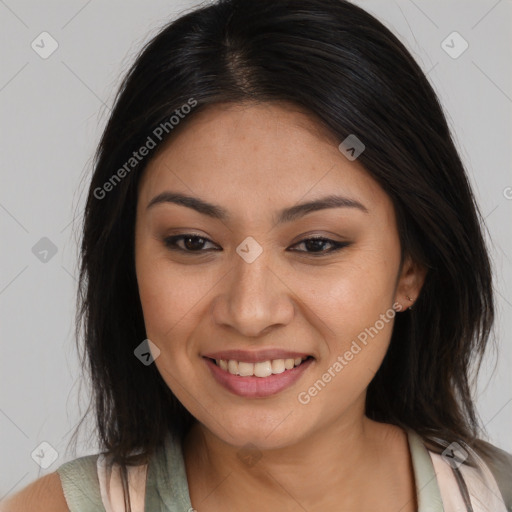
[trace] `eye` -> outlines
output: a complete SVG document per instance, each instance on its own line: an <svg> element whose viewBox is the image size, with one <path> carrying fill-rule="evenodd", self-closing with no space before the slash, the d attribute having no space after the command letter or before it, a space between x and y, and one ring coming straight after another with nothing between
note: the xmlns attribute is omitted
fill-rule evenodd
<svg viewBox="0 0 512 512"><path fill-rule="evenodd" d="M223 250L216 248L204 249L205 245L209 243L217 247L208 239L199 235L191 234L185 234L166 237L164 241L165 246L170 249L187 253L199 253L214 250ZM292 252L299 252L313 255L314 256L322 256L339 250L350 245L350 242L338 242L327 238L319 237L311 237L302 240L292 247L303 245L307 250L292 250ZM328 245L332 248L324 250L326 245Z"/></svg>
<svg viewBox="0 0 512 512"><path fill-rule="evenodd" d="M185 234L181 235L178 235L166 237L164 241L165 246L172 250L176 250L185 252L194 253L206 252L203 248L207 242L214 244L206 238L198 235L190 234ZM182 246L178 244L182 242Z"/></svg>
<svg viewBox="0 0 512 512"><path fill-rule="evenodd" d="M302 252L316 256L322 256L339 250L350 245L350 242L338 242L327 238L319 237L313 237L304 239L295 245L296 246L304 245L307 250L300 250L294 252ZM327 244L332 247L328 250L323 250Z"/></svg>

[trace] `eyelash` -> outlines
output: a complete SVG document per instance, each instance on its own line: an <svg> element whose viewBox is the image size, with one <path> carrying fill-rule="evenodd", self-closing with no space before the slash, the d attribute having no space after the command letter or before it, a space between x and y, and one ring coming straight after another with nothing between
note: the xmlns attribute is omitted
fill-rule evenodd
<svg viewBox="0 0 512 512"><path fill-rule="evenodd" d="M207 238L198 235L190 234L184 234L182 235L178 235L166 237L164 240L164 244L168 249L185 253L191 255L203 253L207 251L201 249L196 251L184 249L178 246L176 242L186 239L199 239L213 243ZM309 237L311 238L306 238L293 245L298 245L312 240L315 241L320 241L331 244L333 248L327 251L312 252L310 251L292 251L295 252L305 253L315 257L320 256L324 256L335 252L350 245L350 242L339 242L323 237Z"/></svg>

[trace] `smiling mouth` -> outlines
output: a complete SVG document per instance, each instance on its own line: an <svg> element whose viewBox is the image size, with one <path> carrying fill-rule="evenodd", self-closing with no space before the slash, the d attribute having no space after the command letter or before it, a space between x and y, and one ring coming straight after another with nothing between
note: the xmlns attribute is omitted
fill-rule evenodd
<svg viewBox="0 0 512 512"><path fill-rule="evenodd" d="M228 360L207 358L223 370L232 375L243 377L257 377L264 378L269 376L283 373L299 366L309 359L313 359L311 355L303 358L277 359L258 362L255 363L232 360Z"/></svg>

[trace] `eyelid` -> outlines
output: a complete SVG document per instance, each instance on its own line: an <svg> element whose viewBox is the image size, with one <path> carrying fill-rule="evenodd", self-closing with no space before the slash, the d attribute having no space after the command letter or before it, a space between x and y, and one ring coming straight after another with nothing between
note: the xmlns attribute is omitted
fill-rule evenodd
<svg viewBox="0 0 512 512"><path fill-rule="evenodd" d="M299 250L291 250L291 252L295 252L303 255L317 257L327 256L334 253L338 252L342 249L351 245L351 242L345 241L337 241L324 236L309 236L300 240L292 245L291 247L305 243L311 240L319 240L326 243L331 245L333 247L330 249L325 251L311 252Z"/></svg>
<svg viewBox="0 0 512 512"><path fill-rule="evenodd" d="M216 244L208 238L202 235L195 233L184 233L182 234L171 235L164 237L163 242L168 249L178 251L187 254L199 254L208 252L211 250L219 250L215 249L193 251L184 249L176 245L176 242L188 238L199 238L203 240L207 243Z"/></svg>
<svg viewBox="0 0 512 512"><path fill-rule="evenodd" d="M312 240L319 240L333 246L329 250L314 252L292 249L291 252L295 252L304 255L316 257L326 256L334 253L346 247L350 246L352 242L334 240L322 235L310 235L303 238L292 244L291 247L294 247ZM191 232L189 233L185 233L167 236L163 240L164 244L168 249L180 252L189 255L198 255L213 251L222 251L222 249L207 249L209 250L200 249L196 251L184 249L176 245L176 242L189 238L199 238L205 241L205 243L209 243L216 245L213 241L200 234Z"/></svg>

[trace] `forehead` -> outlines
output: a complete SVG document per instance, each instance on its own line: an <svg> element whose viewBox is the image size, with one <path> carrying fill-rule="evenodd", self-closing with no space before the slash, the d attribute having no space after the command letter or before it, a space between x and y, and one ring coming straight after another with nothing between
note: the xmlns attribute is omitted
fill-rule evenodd
<svg viewBox="0 0 512 512"><path fill-rule="evenodd" d="M145 205L156 195L168 189L208 199L235 209L237 201L256 204L259 208L291 203L339 192L370 204L376 208L389 208L390 200L378 184L357 161L350 161L339 151L337 138L312 116L290 104L261 103L257 104L219 104L210 106L192 116L166 143L149 163L139 184L139 200Z"/></svg>

